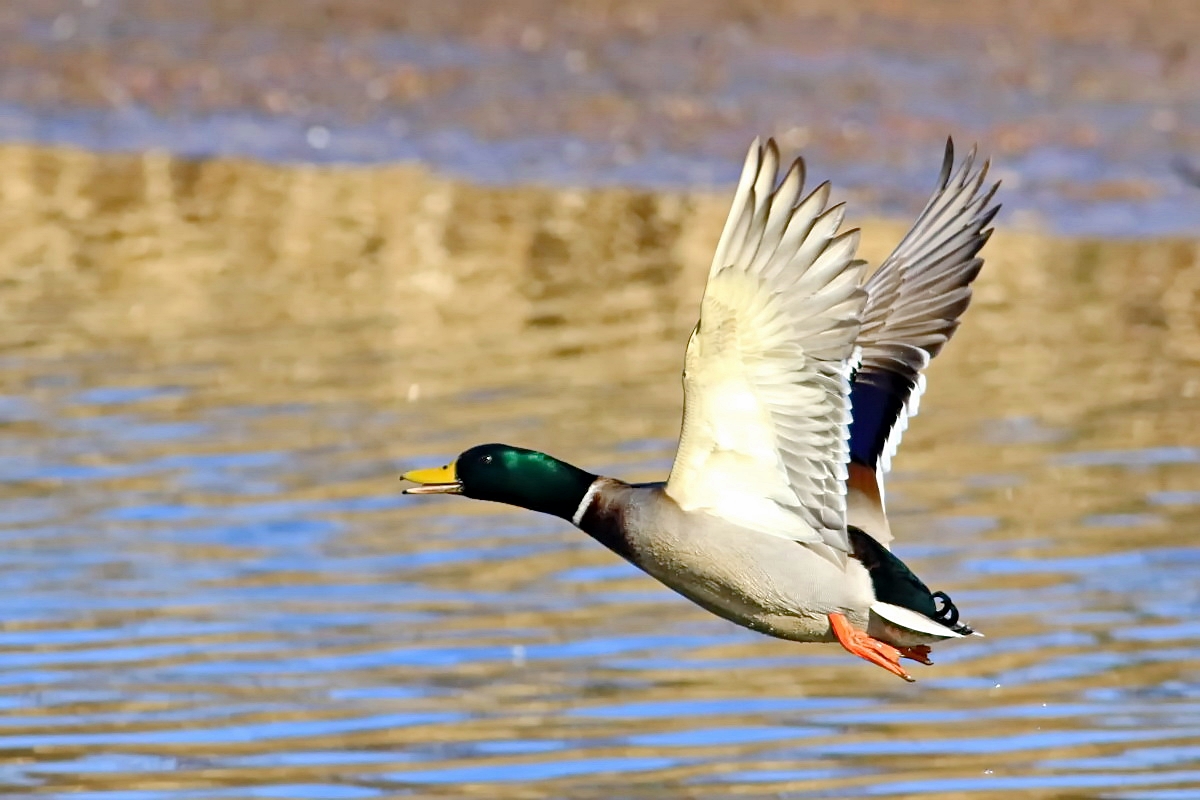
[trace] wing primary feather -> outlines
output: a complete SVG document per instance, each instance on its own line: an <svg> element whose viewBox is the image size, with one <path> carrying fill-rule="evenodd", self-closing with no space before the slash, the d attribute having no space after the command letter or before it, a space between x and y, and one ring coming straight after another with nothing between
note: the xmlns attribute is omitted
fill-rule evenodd
<svg viewBox="0 0 1200 800"><path fill-rule="evenodd" d="M795 211L796 203L803 185L803 162L798 158L792 164L777 191L780 196L780 200L771 204L762 239L751 270L755 272L762 272L779 250L782 238Z"/></svg>
<svg viewBox="0 0 1200 800"><path fill-rule="evenodd" d="M748 151L734 196L730 213L726 220L715 251L710 276L718 269L725 264L728 251L730 250L735 230L741 219L742 209L753 207L753 201L749 196L752 190L762 162L762 142L756 138Z"/></svg>

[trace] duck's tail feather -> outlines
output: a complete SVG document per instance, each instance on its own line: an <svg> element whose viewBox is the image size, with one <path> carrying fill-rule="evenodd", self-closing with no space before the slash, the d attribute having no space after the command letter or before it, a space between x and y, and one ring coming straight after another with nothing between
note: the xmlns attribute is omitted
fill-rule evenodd
<svg viewBox="0 0 1200 800"><path fill-rule="evenodd" d="M924 633L947 636L966 636L976 633L971 627L960 621L958 608L945 592L932 592L902 561L868 534L855 527L848 527L848 533L854 556L864 565L870 574L877 602L872 608L882 616L897 625Z"/></svg>
<svg viewBox="0 0 1200 800"><path fill-rule="evenodd" d="M961 623L951 627L940 621L932 619L902 606L877 601L871 605L871 611L884 620L902 629L931 636L943 638L960 638L970 636L984 637L983 634Z"/></svg>

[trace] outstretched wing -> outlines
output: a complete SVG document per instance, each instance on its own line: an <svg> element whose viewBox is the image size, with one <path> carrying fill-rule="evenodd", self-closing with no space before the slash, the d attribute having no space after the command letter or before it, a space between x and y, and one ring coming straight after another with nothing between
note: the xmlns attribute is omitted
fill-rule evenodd
<svg viewBox="0 0 1200 800"><path fill-rule="evenodd" d="M849 549L845 531L845 493L850 362L866 295L860 286L866 265L854 259L859 232L838 233L844 208L827 206L830 191L827 182L803 198L804 162L796 160L781 183L776 184L780 156L773 140L762 147L757 140L750 150L709 272L698 323L687 346L684 375L685 409L679 447L665 492L686 510L701 510L747 529L804 542L838 563Z"/></svg>
<svg viewBox="0 0 1200 800"><path fill-rule="evenodd" d="M887 471L908 419L916 414L924 382L923 371L954 333L972 297L971 285L984 263L978 254L993 232L988 226L1000 208L991 202L999 183L984 187L989 163L976 168L974 148L955 170L953 142L948 139L942 169L934 192L910 231L867 282L868 299L857 344L862 349L862 363L855 376L851 392L853 419L851 427L850 523L865 530L884 545L892 538L883 513L881 475Z"/></svg>

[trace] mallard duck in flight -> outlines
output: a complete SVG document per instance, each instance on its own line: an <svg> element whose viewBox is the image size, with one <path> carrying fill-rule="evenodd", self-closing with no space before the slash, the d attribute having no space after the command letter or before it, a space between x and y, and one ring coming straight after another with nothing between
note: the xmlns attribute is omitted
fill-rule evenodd
<svg viewBox="0 0 1200 800"><path fill-rule="evenodd" d="M948 596L931 590L892 552L882 482L894 449L924 387L923 370L956 330L983 262L977 255L990 236L996 185L984 187L988 164L975 168L974 151L955 169L953 143L948 141L940 179L926 207L896 249L867 280L865 262L855 259L859 231L839 232L845 207L829 206L828 182L804 196L805 164L798 158L778 183L778 147L756 141L751 147L710 268L697 323L687 344L684 373L685 405L678 450L667 482L633 484L594 474L543 453L501 444L473 446L448 466L406 472L407 494L455 494L514 505L566 519L646 573L714 614L767 635L802 642L838 642L847 650L911 682L901 657L929 664L930 643L973 634Z"/></svg>

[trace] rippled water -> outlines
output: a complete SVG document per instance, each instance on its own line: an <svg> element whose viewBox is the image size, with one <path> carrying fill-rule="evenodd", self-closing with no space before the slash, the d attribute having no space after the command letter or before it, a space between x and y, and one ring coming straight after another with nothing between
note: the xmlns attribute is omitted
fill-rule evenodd
<svg viewBox="0 0 1200 800"><path fill-rule="evenodd" d="M678 426L680 358L725 199L616 190L592 193L467 187L414 170L311 170L6 148L0 149L0 436L0 587L0 785L5 793L105 798L670 797L1190 798L1200 795L1200 359L1198 243L1186 240L1111 244L998 234L966 326L932 371L929 393L898 460L891 490L899 552L989 637L947 645L911 686L830 646L777 642L716 619L668 592L562 522L484 503L400 496L399 474L489 439L524 444L630 479L664 475ZM899 237L900 225L871 222L863 248L875 260Z"/></svg>

